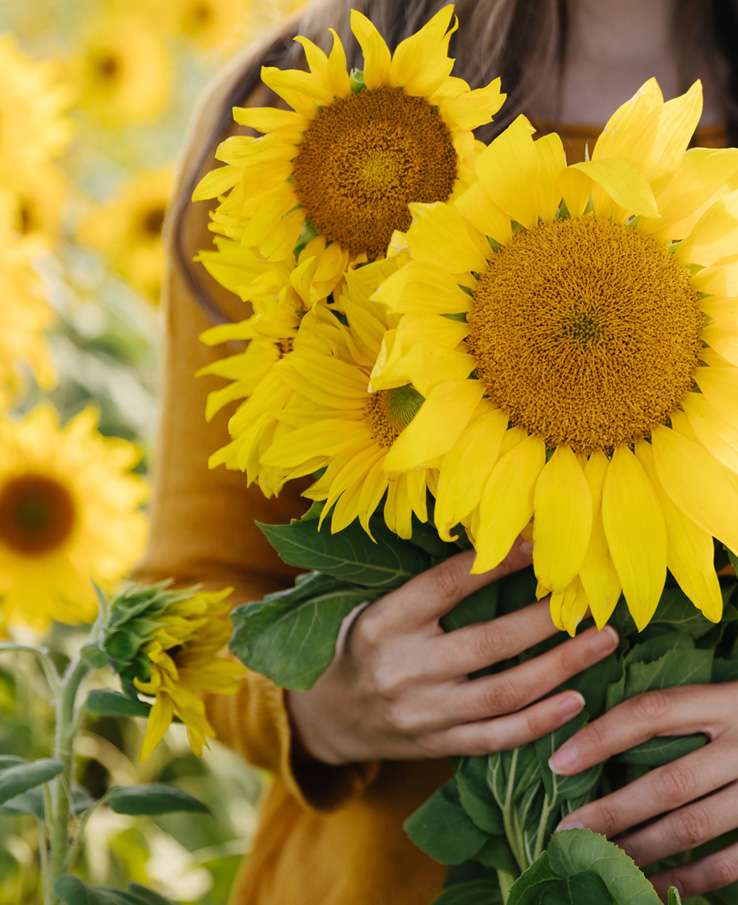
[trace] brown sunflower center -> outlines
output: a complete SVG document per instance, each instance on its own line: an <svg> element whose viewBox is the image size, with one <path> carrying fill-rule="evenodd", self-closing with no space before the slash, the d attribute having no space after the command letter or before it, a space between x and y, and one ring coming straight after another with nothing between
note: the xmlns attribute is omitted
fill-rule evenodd
<svg viewBox="0 0 738 905"><path fill-rule="evenodd" d="M194 2L190 10L190 17L193 25L201 27L209 25L212 21L214 17L214 11L210 2Z"/></svg>
<svg viewBox="0 0 738 905"><path fill-rule="evenodd" d="M417 413L424 400L423 396L410 385L398 388L376 392L369 397L365 409L364 416L369 428L372 439L382 447L390 447L405 427L409 425Z"/></svg>
<svg viewBox="0 0 738 905"><path fill-rule="evenodd" d="M150 237L157 237L161 234L164 223L165 215L165 208L159 204L146 210L141 219L141 227L143 232Z"/></svg>
<svg viewBox="0 0 738 905"><path fill-rule="evenodd" d="M34 556L48 553L62 545L71 533L75 520L75 506L71 496L65 487L56 481L43 475L27 474L10 479L0 490L0 541L22 555Z"/></svg>
<svg viewBox="0 0 738 905"><path fill-rule="evenodd" d="M469 347L477 363L476 371L490 399L510 415L511 422L543 438L549 446L567 445L584 454L642 440L658 425L665 423L691 387L700 356L703 315L688 273L665 246L631 226L620 225L604 218L588 217L555 221L517 234L510 245L495 253L477 285L469 318Z"/></svg>
<svg viewBox="0 0 738 905"><path fill-rule="evenodd" d="M121 71L122 67L121 61L118 55L111 51L101 51L94 61L94 68L99 78L104 81L113 81L118 77Z"/></svg>
<svg viewBox="0 0 738 905"><path fill-rule="evenodd" d="M394 230L407 230L411 221L408 203L444 201L450 197L457 177L457 157L449 129L435 108L422 98L407 96L401 88L384 87L368 90L336 101L319 111L304 133L293 166L294 187L308 219L322 235L354 254L365 252L371 257L383 256Z"/></svg>

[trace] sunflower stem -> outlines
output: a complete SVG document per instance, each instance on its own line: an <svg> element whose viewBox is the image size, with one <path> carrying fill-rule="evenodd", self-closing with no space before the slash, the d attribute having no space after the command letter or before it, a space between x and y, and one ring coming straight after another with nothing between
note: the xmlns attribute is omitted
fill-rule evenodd
<svg viewBox="0 0 738 905"><path fill-rule="evenodd" d="M76 712L77 696L82 682L90 670L90 666L78 655L70 663L62 680L60 692L57 698L54 755L62 765L62 773L54 782L52 790L51 841L48 882L44 884L47 892L47 905L55 905L57 899L54 889L57 880L66 873L70 843L70 827L73 769L74 745L79 726Z"/></svg>
<svg viewBox="0 0 738 905"><path fill-rule="evenodd" d="M503 904L508 902L511 890L517 878L512 874L501 870L497 872Z"/></svg>

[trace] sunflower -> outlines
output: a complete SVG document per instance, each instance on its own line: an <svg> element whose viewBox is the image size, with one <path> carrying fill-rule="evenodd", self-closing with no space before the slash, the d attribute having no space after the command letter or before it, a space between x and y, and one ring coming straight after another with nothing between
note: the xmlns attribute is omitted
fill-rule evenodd
<svg viewBox="0 0 738 905"><path fill-rule="evenodd" d="M263 133L260 137L233 136L221 144L216 157L226 164L208 173L193 194L196 201L225 195L213 217L212 230L257 250L269 261L294 263L294 252L311 242L310 254L318 258L324 285L318 295L335 287L350 264L383 257L394 231L410 226L409 202L447 201L460 191L472 176L472 161L479 147L471 130L488 122L503 103L499 79L474 91L463 80L450 75L454 62L448 55L449 40L456 26L450 4L434 16L419 32L402 42L393 55L371 22L354 9L350 24L364 54L364 71L348 74L344 47L335 32L329 56L304 36L296 39L304 48L309 72L264 67L262 81L292 109L236 108L235 122Z"/></svg>
<svg viewBox="0 0 738 905"><path fill-rule="evenodd" d="M20 236L35 240L39 253L50 250L56 243L60 230L63 205L68 193L68 181L59 167L50 164L38 168L32 173L26 174L21 181L12 186L4 186L0 184L0 204L9 214L13 232Z"/></svg>
<svg viewBox="0 0 738 905"><path fill-rule="evenodd" d="M12 189L37 174L38 170L58 158L67 147L71 138L71 124L66 114L70 103L70 91L61 78L58 65L51 61L34 61L21 52L10 35L0 35L0 70L3 74L3 87L0 93L0 159L3 163L0 183Z"/></svg>
<svg viewBox="0 0 738 905"><path fill-rule="evenodd" d="M98 250L106 257L111 267L142 295L154 303L158 304L163 276L164 258L162 231L167 207L174 184L174 172L171 167L141 171L108 202L96 207L82 222L79 229L79 238L82 243Z"/></svg>
<svg viewBox="0 0 738 905"><path fill-rule="evenodd" d="M146 678L136 676L132 682L138 691L154 699L140 758L146 759L162 740L174 718L179 718L186 726L191 749L200 757L209 739L216 735L207 718L204 700L206 694L227 694L235 692L244 670L242 665L220 654L227 646L231 633L229 598L231 589L215 592L198 591L177 600L154 618L155 630L142 652Z"/></svg>
<svg viewBox="0 0 738 905"><path fill-rule="evenodd" d="M90 29L71 63L71 69L75 76L80 106L91 116L105 125L112 126L146 123L154 119L165 109L171 96L173 81L173 67L170 53L162 38L143 15L116 13L97 21Z"/></svg>
<svg viewBox="0 0 738 905"><path fill-rule="evenodd" d="M136 448L127 441L103 437L96 429L97 411L88 407L62 427L52 406L42 404L20 419L0 422L0 605L9 626L24 625L41 632L54 620L72 624L88 622L96 612L96 600L91 581L106 589L118 582L142 553L146 532L146 520L139 508L147 493L144 480L130 472L140 456Z"/></svg>
<svg viewBox="0 0 738 905"><path fill-rule="evenodd" d="M269 441L255 458L255 470L270 469L282 474L284 480L300 478L325 469L318 479L303 493L309 499L322 503L320 523L330 515L331 531L338 532L357 519L370 534L370 519L384 499L383 514L388 528L403 538L410 536L413 514L424 523L427 519L427 493L435 478L431 467L389 477L383 466L386 458L403 442L403 430L413 421L424 400L418 390L405 384L379 391L369 389L369 377L386 332L393 319L380 304L369 303L369 296L394 266L392 260L373 263L348 274L334 308L315 306L302 320L294 350L272 370L275 385L281 387L287 396L274 421ZM246 437L253 421L237 414L230 425L238 443L242 428Z"/></svg>
<svg viewBox="0 0 738 905"><path fill-rule="evenodd" d="M41 281L34 267L34 262L38 252L38 245L29 237L19 237L15 229L15 197L0 190L0 297L6 300L3 316L3 328L0 332L0 410L7 408L23 389L26 375L30 371L39 385L46 390L54 384L55 371L44 333L55 321L54 313L44 298Z"/></svg>
<svg viewBox="0 0 738 905"><path fill-rule="evenodd" d="M234 48L247 37L254 4L245 0L176 0L167 5L168 24L172 31L205 50L221 50Z"/></svg>
<svg viewBox="0 0 738 905"><path fill-rule="evenodd" d="M567 166L561 139L553 133L534 140L530 123L521 116L477 158L477 181L455 203L418 206L406 238L411 261L381 287L374 297L404 317L386 339L374 385L401 373L417 387L435 375L439 356L452 366L453 380L426 401L407 431L402 449L392 450L385 463L391 474L425 466L431 441L444 444L434 518L444 538L459 524L466 525L476 548L475 571L490 569L504 558L516 536L533 520L534 566L542 592L550 592L556 622L573 632L589 607L600 627L608 620L622 591L639 629L652 619L669 569L689 598L711 621L720 619L723 601L713 566L713 537L738 552L738 258L737 150L686 149L703 109L700 84L667 104L653 79L612 116L587 162ZM453 384L480 399L458 436L446 430L466 401ZM464 332L460 340L448 328L449 318Z"/></svg>

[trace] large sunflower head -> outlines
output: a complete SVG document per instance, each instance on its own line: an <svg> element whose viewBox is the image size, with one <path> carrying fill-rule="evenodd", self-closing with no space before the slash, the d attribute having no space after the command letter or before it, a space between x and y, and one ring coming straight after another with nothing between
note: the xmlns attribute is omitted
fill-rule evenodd
<svg viewBox="0 0 738 905"><path fill-rule="evenodd" d="M528 120L521 116L476 159L477 180L455 203L419 207L406 239L412 261L386 282L375 297L404 317L387 339L374 381L380 387L400 374L418 386L434 375L439 355L452 364L457 385L478 390L480 403L456 432L445 430L449 418L460 409L462 397L450 391L432 414L430 397L421 409L443 434L446 450L439 481L436 520L443 537L461 522L468 528L477 549L476 570L492 568L505 556L516 536L533 519L534 565L542 591L551 593L556 621L572 631L590 606L600 626L609 618L622 590L637 624L643 628L656 610L668 568L695 605L715 621L723 606L713 563L713 536L735 551L738 547L738 431L738 264L735 251L738 238L738 150L686 150L701 113L700 85L666 104L653 79L612 116L587 162L567 165L561 141L554 133L535 140ZM405 470L425 465L425 446L408 442L406 453L388 458L388 469ZM459 340L448 332L449 319L464 333Z"/></svg>
<svg viewBox="0 0 738 905"><path fill-rule="evenodd" d="M115 12L93 23L71 63L71 69L74 74L80 104L87 113L98 121L109 126L150 122L162 112L170 99L173 80L173 67L170 53L161 36L144 16L122 12Z"/></svg>
<svg viewBox="0 0 738 905"><path fill-rule="evenodd" d="M406 383L375 391L368 384L384 335L395 319L380 305L369 302L369 296L396 264L391 260L372 263L348 274L335 308L316 307L303 318L294 349L273 372L287 395L266 447L261 450L254 467L257 474L263 469L280 473L283 481L323 472L303 495L322 504L321 522L330 515L331 530L337 533L356 519L370 533L370 518L382 504L385 524L400 537L410 537L413 514L421 521L427 521L427 494L436 479L432 461L424 468L390 477L384 467L385 459L403 445L406 426L414 422L424 400L419 391Z"/></svg>
<svg viewBox="0 0 738 905"><path fill-rule="evenodd" d="M79 240L104 254L112 267L140 293L155 304L159 301L164 265L164 254L162 233L167 207L174 183L174 171L170 167L140 172L108 202L96 207L80 225Z"/></svg>
<svg viewBox="0 0 738 905"><path fill-rule="evenodd" d="M86 409L62 427L54 408L44 404L17 421L5 420L0 425L0 605L8 626L25 625L42 632L53 619L74 625L93 619L97 605L92 582L110 590L143 553L147 522L140 508L147 492L144 480L130 472L140 455L128 441L103 437L96 429L97 413L92 409Z"/></svg>
<svg viewBox="0 0 738 905"><path fill-rule="evenodd" d="M175 717L185 723L191 748L199 756L215 733L207 718L205 707L205 695L234 693L244 669L241 664L223 655L231 633L229 617L231 589L205 591L197 588L174 590L162 585L126 588L113 602L104 640L104 648L125 686L153 699L141 756L145 760L162 740Z"/></svg>
<svg viewBox="0 0 738 905"><path fill-rule="evenodd" d="M311 241L311 255L326 259L320 269L331 269L334 288L350 263L384 257L394 231L407 229L411 221L410 202L447 202L467 184L477 147L472 130L490 121L504 101L498 80L476 91L451 74L454 61L448 55L449 40L456 27L451 4L435 15L419 32L403 41L392 54L370 20L353 10L350 24L365 57L363 71L348 73L345 49L334 32L332 50L328 55L306 38L298 37L306 56L308 71L265 68L261 78L291 109L245 108L235 110L236 123L263 133L257 138L238 136L225 140L216 156L226 164L207 175L194 193L195 201L223 196L212 228L260 251L269 260L294 262L295 251Z"/></svg>

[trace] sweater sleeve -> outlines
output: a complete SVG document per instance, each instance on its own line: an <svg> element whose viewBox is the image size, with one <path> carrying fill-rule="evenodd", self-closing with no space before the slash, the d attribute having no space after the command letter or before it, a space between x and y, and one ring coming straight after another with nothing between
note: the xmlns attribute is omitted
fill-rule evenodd
<svg viewBox="0 0 738 905"><path fill-rule="evenodd" d="M247 488L244 476L238 472L208 468L208 456L228 441L227 422L233 408L226 409L208 424L204 416L207 393L223 384L216 378L195 378L195 372L224 354L223 349L211 350L198 340L199 335L212 324L172 253L170 234L168 271L165 280L163 306L165 337L160 423L154 474L151 535L147 553L137 572L138 580L157 580L170 577L178 584L197 583L211 587L234 587L233 604L259 600L264 594L290 585L295 573L281 563L256 526L255 521L282 522L302 512L306 506L296 490L287 490L276 500L266 500L256 488ZM248 673L234 696L211 696L207 711L219 739L254 764L274 772L302 804L323 809L334 808L361 791L377 769L371 765L327 766L303 756L291 726L283 691L258 674ZM190 256L211 243L207 227L207 205L191 206L179 228L184 230L184 243ZM235 320L247 316L246 306L213 282L201 267L197 277L208 297L227 316ZM206 134L212 104L206 105L192 134ZM204 165L204 170L215 164L211 158Z"/></svg>

